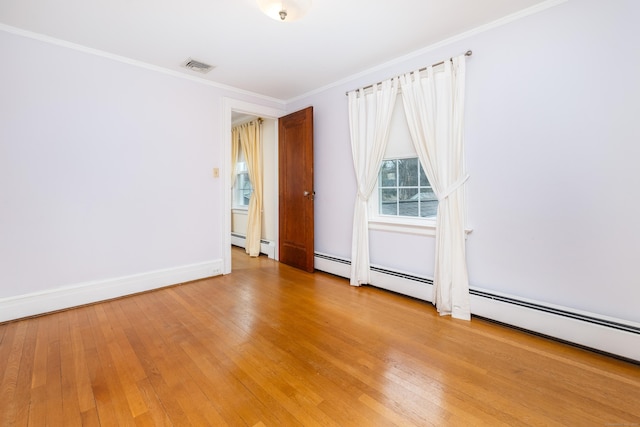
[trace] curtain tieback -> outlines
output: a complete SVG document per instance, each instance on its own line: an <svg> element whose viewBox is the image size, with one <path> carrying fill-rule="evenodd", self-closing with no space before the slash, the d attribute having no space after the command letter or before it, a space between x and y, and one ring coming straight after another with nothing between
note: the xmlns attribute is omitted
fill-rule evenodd
<svg viewBox="0 0 640 427"><path fill-rule="evenodd" d="M469 175L468 174L458 179L454 184L450 186L444 191L439 195L438 199L439 203L448 197L460 187L469 179Z"/></svg>

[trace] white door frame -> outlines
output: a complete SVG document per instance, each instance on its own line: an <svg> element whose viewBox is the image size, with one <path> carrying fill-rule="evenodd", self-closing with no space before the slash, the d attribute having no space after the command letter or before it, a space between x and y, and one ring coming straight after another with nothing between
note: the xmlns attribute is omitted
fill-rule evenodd
<svg viewBox="0 0 640 427"><path fill-rule="evenodd" d="M223 98L222 119L222 134L221 138L223 149L223 166L221 171L223 187L223 204L224 208L222 226L222 245L221 252L223 255L223 274L227 274L231 273L231 229L232 207L231 180L231 144L232 112L236 112L258 116L263 118L276 120L286 114L284 107L280 108L273 108L225 97ZM275 159L279 159L277 153L278 148L277 137L278 127L276 124L275 129L276 134L275 155ZM276 204L276 213L275 218L277 231L278 227L278 204ZM278 259L278 241L276 241L276 254L275 258ZM276 178L276 189L275 194L278 194L278 183Z"/></svg>

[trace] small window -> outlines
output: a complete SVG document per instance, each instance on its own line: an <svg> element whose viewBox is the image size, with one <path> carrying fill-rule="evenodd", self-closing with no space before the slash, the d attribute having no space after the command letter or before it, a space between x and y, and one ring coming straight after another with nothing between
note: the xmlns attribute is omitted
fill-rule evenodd
<svg viewBox="0 0 640 427"><path fill-rule="evenodd" d="M247 209L249 204L253 189L249 176L246 162L242 161L238 161L236 164L236 177L233 194L233 200L234 208Z"/></svg>
<svg viewBox="0 0 640 427"><path fill-rule="evenodd" d="M417 157L399 159L384 159L379 173L378 188L378 215L409 218L434 218L437 212L438 200Z"/></svg>

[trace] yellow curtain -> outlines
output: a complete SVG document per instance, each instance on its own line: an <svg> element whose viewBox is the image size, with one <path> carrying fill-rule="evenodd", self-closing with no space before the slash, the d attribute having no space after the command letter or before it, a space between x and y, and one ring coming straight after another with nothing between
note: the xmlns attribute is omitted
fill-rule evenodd
<svg viewBox="0 0 640 427"><path fill-rule="evenodd" d="M260 254L260 249L263 197L263 182L262 163L261 146L260 123L256 120L239 126L240 143L245 156L249 176L253 189L248 208L248 220L246 236L246 251L251 257L256 257Z"/></svg>
<svg viewBox="0 0 640 427"><path fill-rule="evenodd" d="M231 162L232 160L231 169L231 188L233 189L235 185L236 175L236 165L237 163L240 144L240 132L238 127L232 127L231 154Z"/></svg>

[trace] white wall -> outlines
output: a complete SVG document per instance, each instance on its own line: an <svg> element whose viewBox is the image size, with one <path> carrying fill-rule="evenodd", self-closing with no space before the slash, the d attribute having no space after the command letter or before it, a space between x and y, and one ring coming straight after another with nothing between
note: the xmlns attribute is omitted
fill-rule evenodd
<svg viewBox="0 0 640 427"><path fill-rule="evenodd" d="M57 289L221 260L223 256L223 197L222 180L213 178L212 168L219 167L224 174L222 119L223 96L273 106L271 101L257 98L34 39L0 31L0 54L3 59L0 73L0 304L10 305L13 297L53 291Z"/></svg>
<svg viewBox="0 0 640 427"><path fill-rule="evenodd" d="M278 186L277 147L278 143L277 136L277 121L272 119L264 119L262 127L263 143L263 174L264 178L263 193L263 211L262 234L262 238L273 242L278 242L278 197L277 184Z"/></svg>
<svg viewBox="0 0 640 427"><path fill-rule="evenodd" d="M637 270L640 253L640 230L634 226L640 214L640 199L636 197L640 174L640 132L636 117L640 109L640 58L635 54L640 34L636 20L640 13L640 2L633 0L572 0L543 11L392 64L350 81L292 102L286 107L291 111L314 104L315 119L316 251L349 259L355 184L351 160L346 91L425 66L470 49L475 53L467 61L466 152L468 170L469 224L474 230L468 239L468 262L471 286L640 323L640 281ZM374 264L432 277L434 239L379 231L371 231L371 260Z"/></svg>

